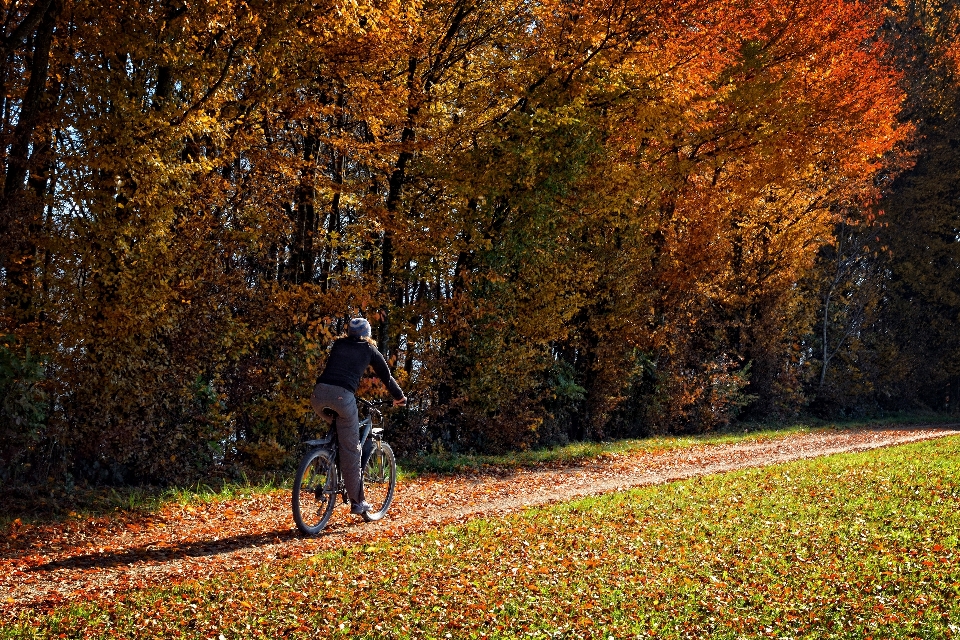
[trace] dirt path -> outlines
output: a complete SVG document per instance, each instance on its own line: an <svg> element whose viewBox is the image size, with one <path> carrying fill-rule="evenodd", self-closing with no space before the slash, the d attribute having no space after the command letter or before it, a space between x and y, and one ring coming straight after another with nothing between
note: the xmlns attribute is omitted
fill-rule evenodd
<svg viewBox="0 0 960 640"><path fill-rule="evenodd" d="M76 599L108 598L124 590L197 579L239 568L258 566L277 559L303 557L325 550L395 537L485 515L497 515L531 506L722 472L844 452L859 451L960 433L960 425L796 434L774 439L730 445L709 444L663 452L613 455L579 464L523 470L500 475L490 474L422 478L400 484L388 517L381 522L366 524L339 506L327 531L316 539L297 536L291 518L288 491L197 506L172 505L157 514L73 520L53 525L21 526L4 532L0 546L0 614L7 615L24 608L45 609Z"/></svg>

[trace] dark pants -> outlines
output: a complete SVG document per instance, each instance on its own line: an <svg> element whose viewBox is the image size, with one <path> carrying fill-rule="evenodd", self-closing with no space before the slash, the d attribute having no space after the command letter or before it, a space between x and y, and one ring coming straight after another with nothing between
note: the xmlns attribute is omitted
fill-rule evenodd
<svg viewBox="0 0 960 640"><path fill-rule="evenodd" d="M354 394L347 390L337 386L317 383L311 397L311 403L315 412L319 415L325 406L340 414L336 421L339 450L340 468L348 496L353 503L363 502L364 498L361 477L361 449L359 441L359 419L357 405ZM372 444L369 437L364 448L368 448Z"/></svg>

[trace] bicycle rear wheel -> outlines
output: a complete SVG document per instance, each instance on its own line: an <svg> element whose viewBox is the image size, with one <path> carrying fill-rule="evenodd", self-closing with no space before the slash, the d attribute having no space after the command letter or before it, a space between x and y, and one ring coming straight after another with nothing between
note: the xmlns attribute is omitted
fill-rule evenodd
<svg viewBox="0 0 960 640"><path fill-rule="evenodd" d="M381 519L387 511L393 499L397 475L395 458L391 448L386 442L376 441L363 471L364 500L373 506L371 510L363 514L363 518L367 521L375 521Z"/></svg>
<svg viewBox="0 0 960 640"><path fill-rule="evenodd" d="M337 474L336 464L326 449L320 448L307 452L301 461L293 484L292 503L293 517L299 530L307 535L316 535L327 526L334 508L337 494L336 490Z"/></svg>

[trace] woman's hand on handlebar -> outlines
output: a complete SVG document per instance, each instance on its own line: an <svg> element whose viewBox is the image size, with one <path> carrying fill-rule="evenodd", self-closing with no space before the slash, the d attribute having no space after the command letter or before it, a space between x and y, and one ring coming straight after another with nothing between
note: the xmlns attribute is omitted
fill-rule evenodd
<svg viewBox="0 0 960 640"><path fill-rule="evenodd" d="M393 402L393 406L397 407L401 406L405 406L407 402L407 399L408 398L404 397L400 399L395 399Z"/></svg>

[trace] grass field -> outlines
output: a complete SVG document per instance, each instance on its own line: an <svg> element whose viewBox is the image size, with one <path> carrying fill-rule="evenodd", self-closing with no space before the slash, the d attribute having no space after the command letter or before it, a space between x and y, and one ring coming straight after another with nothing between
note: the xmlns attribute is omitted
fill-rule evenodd
<svg viewBox="0 0 960 640"><path fill-rule="evenodd" d="M612 453L657 452L693 446L763 440L818 430L848 430L868 427L956 422L955 416L912 413L879 419L839 422L805 419L781 423L741 423L723 431L693 436L663 436L607 442L579 442L545 448L514 452L503 455L479 455L444 452L426 454L398 461L401 481L421 475L471 472L494 468L504 470L558 463L563 464L597 457ZM48 487L0 487L0 499L8 506L0 515L0 531L16 520L26 523L58 521L68 517L95 517L119 511L147 513L158 511L170 503L186 504L228 500L289 489L294 473L291 469L285 472L269 474L261 478L200 483L190 486L165 488L149 487L67 488L60 481Z"/></svg>
<svg viewBox="0 0 960 640"><path fill-rule="evenodd" d="M110 603L79 603L46 616L26 613L0 631L0 637L204 637L209 638L284 637L461 638L470 637L613 638L638 637L679 638L960 638L960 436L916 444L714 476L530 510L515 516L483 520L374 546L360 547L159 590L129 593Z"/></svg>
<svg viewBox="0 0 960 640"><path fill-rule="evenodd" d="M553 463L564 463L593 458L612 453L646 452L653 453L695 446L767 440L794 434L816 431L839 431L869 428L948 423L957 423L956 415L909 413L868 420L830 421L808 418L781 422L737 423L721 430L698 435L676 436L654 436L646 438L617 440L606 442L575 442L559 446L513 452L502 455L459 454L448 452L426 454L400 461L407 475L422 473L455 473L475 471L491 467L506 469L521 468Z"/></svg>

